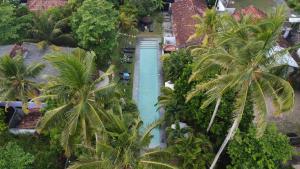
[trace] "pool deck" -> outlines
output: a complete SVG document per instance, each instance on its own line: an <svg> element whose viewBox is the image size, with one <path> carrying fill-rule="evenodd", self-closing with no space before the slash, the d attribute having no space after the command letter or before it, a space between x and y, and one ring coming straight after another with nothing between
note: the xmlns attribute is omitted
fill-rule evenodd
<svg viewBox="0 0 300 169"><path fill-rule="evenodd" d="M143 41L157 41L159 45L160 41L161 43L161 38L151 37L138 37L136 45L135 62L134 68L133 85L133 94L132 92L133 99L137 105L139 97L139 86L140 74L139 76L140 68L140 42ZM163 84L162 69L161 61L160 60L161 52L161 48L160 45L157 51L157 57L159 76L159 86L160 88ZM160 146L162 148L166 147L165 138L165 130L162 128L159 129L160 135L160 145L157 146ZM162 117L163 115L163 111L160 110L159 112L159 116ZM152 148L154 147L149 147Z"/></svg>

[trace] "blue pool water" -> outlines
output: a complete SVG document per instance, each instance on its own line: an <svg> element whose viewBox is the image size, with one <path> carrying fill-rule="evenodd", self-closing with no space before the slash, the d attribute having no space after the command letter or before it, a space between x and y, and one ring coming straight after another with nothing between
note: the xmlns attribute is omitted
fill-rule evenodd
<svg viewBox="0 0 300 169"><path fill-rule="evenodd" d="M155 104L157 103L157 99L159 95L159 81L158 48L158 41L150 41L143 40L145 41L140 41L140 56L139 71L138 94L138 108L145 126L149 125L154 121L159 118L159 114L156 110ZM153 137L150 144L150 148L152 148L160 145L160 136L159 129L154 129L152 132Z"/></svg>

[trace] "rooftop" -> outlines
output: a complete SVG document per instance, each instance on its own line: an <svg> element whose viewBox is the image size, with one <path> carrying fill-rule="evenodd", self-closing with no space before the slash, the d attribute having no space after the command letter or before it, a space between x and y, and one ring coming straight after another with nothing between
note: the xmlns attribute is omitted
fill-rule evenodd
<svg viewBox="0 0 300 169"><path fill-rule="evenodd" d="M195 25L196 24L195 20L191 18L195 15L200 15L202 16L205 10L206 6L204 0L176 0L172 5L172 11L173 31L174 35L176 38L176 45L179 47L183 47L188 46L187 40L188 40L190 36L194 34L195 30L194 24Z"/></svg>
<svg viewBox="0 0 300 169"><path fill-rule="evenodd" d="M19 129L35 129L42 116L42 115L39 110L40 109L30 109L29 112L31 112L23 117L23 118L17 127Z"/></svg>
<svg viewBox="0 0 300 169"><path fill-rule="evenodd" d="M24 57L25 59L25 64L39 63L43 63L46 66L41 73L37 78L33 79L34 81L39 83L44 82L46 82L49 76L52 75L56 75L56 71L46 60L42 59L48 54L55 52L53 48L49 47L48 47L45 49L40 49L37 44L33 43L23 43L22 47L25 49L26 49L27 53ZM0 57L4 56L5 55L9 55L14 47L16 45L7 45L3 46L0 46ZM57 47L61 52L70 53L73 49L74 48L64 47Z"/></svg>
<svg viewBox="0 0 300 169"><path fill-rule="evenodd" d="M64 6L67 2L67 0L28 0L27 5L28 7L31 11L46 10L50 8L55 7Z"/></svg>
<svg viewBox="0 0 300 169"><path fill-rule="evenodd" d="M261 19L267 16L266 13L257 8L252 5L249 6L235 11L232 15L236 20L240 20L242 16L244 16L249 15L255 19Z"/></svg>

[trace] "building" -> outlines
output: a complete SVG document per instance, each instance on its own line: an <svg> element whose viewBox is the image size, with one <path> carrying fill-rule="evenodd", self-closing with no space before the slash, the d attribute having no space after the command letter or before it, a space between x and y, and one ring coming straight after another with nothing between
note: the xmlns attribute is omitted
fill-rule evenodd
<svg viewBox="0 0 300 169"><path fill-rule="evenodd" d="M195 34L195 29L194 25L196 24L195 20L192 18L194 15L198 15L202 16L206 8L206 5L204 0L175 0L171 7L172 15L172 21L173 35L175 35L177 48L183 48L192 45L201 43L201 39L193 40L195 41L187 42L187 41L191 35Z"/></svg>
<svg viewBox="0 0 300 169"><path fill-rule="evenodd" d="M46 105L44 104L37 105L37 104L33 102L29 102L28 105L29 113L27 114L22 111L22 101L9 101L11 102L0 101L0 108L4 109L5 108L10 107L7 113L9 117L7 120L9 127L9 131L14 134L22 134L26 133L31 134L35 133L35 128L42 116L40 109ZM17 51L15 50L20 50L24 58L25 64L31 64L35 62L41 63L45 64L45 67L39 76L32 80L38 83L43 83L47 82L49 77L58 74L55 70L47 61L43 59L46 55L51 53L58 49L62 52L68 53L72 52L73 48L63 47L57 47L56 49L49 47L45 49L40 49L37 44L31 43L24 43L21 45L10 45L0 46L0 57L7 55L14 55Z"/></svg>
<svg viewBox="0 0 300 169"><path fill-rule="evenodd" d="M67 0L27 0L27 3L28 9L32 11L47 10L51 8L56 7L64 6L67 2Z"/></svg>

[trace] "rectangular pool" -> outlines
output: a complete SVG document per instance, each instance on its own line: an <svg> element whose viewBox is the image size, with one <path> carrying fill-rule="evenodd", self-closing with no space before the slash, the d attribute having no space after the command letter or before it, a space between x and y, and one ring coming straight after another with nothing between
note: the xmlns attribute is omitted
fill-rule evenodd
<svg viewBox="0 0 300 169"><path fill-rule="evenodd" d="M154 121L159 118L159 113L155 110L157 109L155 105L157 103L160 90L160 86L159 63L159 55L158 57L159 49L159 42L155 40L141 40L139 43L139 50L138 81L137 105L142 119L144 123L144 127L150 124ZM150 144L150 148L156 147L160 145L160 134L159 129L154 129L152 132L153 137Z"/></svg>

